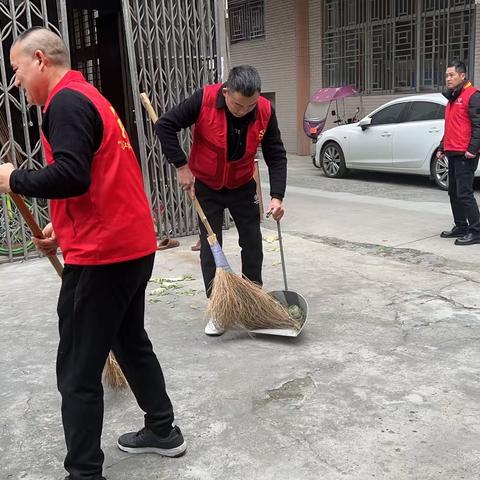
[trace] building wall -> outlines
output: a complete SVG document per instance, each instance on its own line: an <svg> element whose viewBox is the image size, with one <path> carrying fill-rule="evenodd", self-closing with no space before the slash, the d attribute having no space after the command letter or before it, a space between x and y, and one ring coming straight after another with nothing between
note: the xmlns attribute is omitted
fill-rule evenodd
<svg viewBox="0 0 480 480"><path fill-rule="evenodd" d="M310 42L309 40L310 48L310 58L311 62L310 77L311 94L322 87L322 67L321 69L322 61L322 6L323 0L310 0Z"/></svg>
<svg viewBox="0 0 480 480"><path fill-rule="evenodd" d="M245 63L254 65L259 71L262 77L264 92L274 92L277 113L282 134L287 151L291 153L297 153L296 112L297 108L296 89L296 74L295 13L294 0L265 0L265 38L241 42L231 45L231 59L232 65ZM322 8L323 0L310 0L309 9L310 84L310 94L322 87ZM404 94L393 94L391 95L364 95L361 100L356 96L345 100L346 117L352 117L357 106L362 106L360 118L386 102L406 95ZM476 12L474 66L473 76L475 85L480 87L480 7L476 6ZM334 127L333 118L330 114L325 128ZM343 103L339 103L339 110L343 117Z"/></svg>
<svg viewBox="0 0 480 480"><path fill-rule="evenodd" d="M474 33L475 31L474 62L474 75L473 77L475 85L478 86L480 85L480 8L477 4L476 9L475 20L476 18Z"/></svg>
<svg viewBox="0 0 480 480"><path fill-rule="evenodd" d="M295 35L294 4L293 0L265 0L265 38L239 42L231 45L230 49L231 65L250 64L257 68L262 78L262 92L275 94L275 106L284 143L288 152L296 152L297 148L296 113L296 63L295 54L296 50Z"/></svg>

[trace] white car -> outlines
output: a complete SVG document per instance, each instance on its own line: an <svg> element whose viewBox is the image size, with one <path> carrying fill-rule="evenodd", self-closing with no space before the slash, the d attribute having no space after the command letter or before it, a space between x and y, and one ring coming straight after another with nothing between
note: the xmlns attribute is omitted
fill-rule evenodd
<svg viewBox="0 0 480 480"><path fill-rule="evenodd" d="M411 96L395 99L378 108L358 122L332 128L319 135L316 145L316 151L313 161L315 166L322 169L327 177L337 178L345 176L349 169L357 169L426 175L430 176L441 189L448 189L448 164L446 158L436 159L436 152L443 135L446 98L440 93Z"/></svg>

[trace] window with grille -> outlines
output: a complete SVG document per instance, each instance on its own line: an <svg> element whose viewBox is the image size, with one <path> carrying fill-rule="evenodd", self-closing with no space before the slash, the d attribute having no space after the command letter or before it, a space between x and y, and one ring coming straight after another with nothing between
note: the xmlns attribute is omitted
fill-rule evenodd
<svg viewBox="0 0 480 480"><path fill-rule="evenodd" d="M323 5L323 33L322 37L323 65L323 87L351 85L368 94L403 92L437 91L443 89L445 68L448 62L455 59L466 61L472 78L473 74L474 14L474 0L324 0Z"/></svg>
<svg viewBox="0 0 480 480"><path fill-rule="evenodd" d="M231 43L258 38L262 38L265 36L264 23L264 0L231 0L228 2L229 14L229 23Z"/></svg>
<svg viewBox="0 0 480 480"><path fill-rule="evenodd" d="M73 40L71 47L72 63L72 67L82 72L87 81L91 83L101 90L101 83L99 53L99 49L97 33L96 21L99 15L98 10L73 9L71 24Z"/></svg>

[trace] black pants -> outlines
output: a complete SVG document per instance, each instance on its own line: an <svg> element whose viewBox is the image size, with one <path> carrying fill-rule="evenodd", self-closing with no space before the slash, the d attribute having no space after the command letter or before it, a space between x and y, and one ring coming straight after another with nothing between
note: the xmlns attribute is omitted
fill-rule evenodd
<svg viewBox="0 0 480 480"><path fill-rule="evenodd" d="M222 228L225 208L228 208L237 228L239 236L239 244L241 248L242 274L250 280L262 285L262 264L263 260L262 239L260 227L259 206L256 191L256 183L253 179L238 189L228 189L214 190L197 180L195 182L195 193L213 230L217 236L218 242L222 245ZM201 248L200 252L201 266L207 297L210 296L212 284L215 274L216 266L207 239L207 233L203 224L199 221L200 229Z"/></svg>
<svg viewBox="0 0 480 480"><path fill-rule="evenodd" d="M102 371L109 351L113 350L141 409L145 412L145 425L160 434L168 434L174 418L172 406L166 390L162 371L144 327L144 312L145 290L153 268L154 254L136 260L102 266L65 266L58 306L60 338L57 360L57 380L62 399L62 417L67 449L67 454L64 464L72 480L100 480L104 456L100 446L103 418L103 390L101 380Z"/></svg>
<svg viewBox="0 0 480 480"><path fill-rule="evenodd" d="M449 183L448 191L455 225L461 228L467 229L469 233L480 235L480 216L478 206L474 194L473 184L474 182L474 175L478 165L479 157L468 159L463 155L456 155L448 154L448 163L449 169L448 173Z"/></svg>

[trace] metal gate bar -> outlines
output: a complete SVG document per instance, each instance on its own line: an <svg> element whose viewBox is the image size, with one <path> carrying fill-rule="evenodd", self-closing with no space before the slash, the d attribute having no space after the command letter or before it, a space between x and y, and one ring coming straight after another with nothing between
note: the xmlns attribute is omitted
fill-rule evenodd
<svg viewBox="0 0 480 480"><path fill-rule="evenodd" d="M10 47L16 37L25 30L33 26L46 26L58 32L55 23L58 19L57 5L54 1L40 0L27 0L23 1L5 0L0 0L0 114L5 120L8 130L8 142L2 146L0 152L0 163L6 160L7 156L13 159L16 168L38 168L44 165L40 139L41 113L39 108L31 107L27 109L25 97L14 85L14 77L9 61L9 53ZM17 259L25 259L37 255L32 249L29 230L13 203L6 195L1 195L0 208L0 263ZM26 199L37 222L41 225L45 225L49 219L48 207L45 201L34 199Z"/></svg>
<svg viewBox="0 0 480 480"><path fill-rule="evenodd" d="M225 31L226 0L123 0L122 8L139 146L145 190L150 201L160 236L197 234L197 218L185 194L178 186L174 167L169 165L162 154L150 121L143 112L138 95L142 90L148 93L156 110L161 114L207 83L223 80L227 66L228 49ZM19 168L41 168L44 164L40 138L41 109L33 107L27 108L24 96L15 88L13 72L9 65L9 50L14 38L31 26L44 25L61 34L68 46L69 40L66 1L62 0L0 0L0 114L4 116L9 128L9 141L0 148L0 163L10 154ZM0 262L24 259L37 254L30 250L29 234L25 224L6 195L0 197ZM45 225L49 218L47 202L35 199L28 199L35 217L41 225ZM180 137L184 150L188 154L191 137L191 131L183 131Z"/></svg>
<svg viewBox="0 0 480 480"><path fill-rule="evenodd" d="M136 79L131 83L134 92L137 127L141 146L140 151L144 178L148 185L147 191L149 195L160 236L179 236L197 233L196 216L185 193L179 188L176 178L175 168L166 162L150 121L141 109L137 94L144 91L148 94L156 111L161 114L193 93L195 89L200 88L205 84L217 81L217 49L215 0L153 0L149 2L131 0L124 3L123 9L127 41L130 58L131 77ZM181 144L188 155L191 139L191 131L183 131L180 135Z"/></svg>

